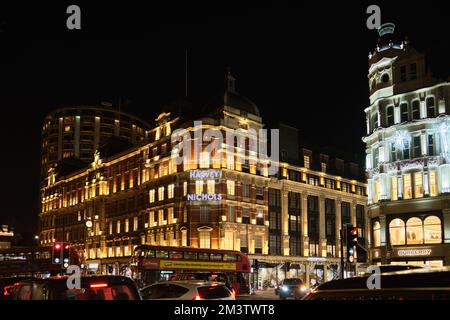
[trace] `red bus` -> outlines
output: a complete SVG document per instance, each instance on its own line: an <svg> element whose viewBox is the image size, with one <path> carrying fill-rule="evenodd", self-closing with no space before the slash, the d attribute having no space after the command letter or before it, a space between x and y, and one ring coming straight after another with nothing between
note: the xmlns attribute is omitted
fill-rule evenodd
<svg viewBox="0 0 450 320"><path fill-rule="evenodd" d="M228 250L206 249L183 247L153 246L151 245L140 245L135 248L130 264L133 276L140 286L148 285L160 280L181 279L188 279L183 274L210 275L214 277L218 275L226 275L236 293L244 292L248 292L248 281L251 268L250 262L246 254L236 251Z"/></svg>
<svg viewBox="0 0 450 320"><path fill-rule="evenodd" d="M66 244L63 249L63 244L56 244L52 246L36 247L17 247L5 249L0 249L0 277L22 276L29 277L44 277L57 275L66 273L65 270L68 265L81 265L82 259L78 252L73 248ZM58 250L67 250L67 258L59 263L53 263L52 258L54 247Z"/></svg>

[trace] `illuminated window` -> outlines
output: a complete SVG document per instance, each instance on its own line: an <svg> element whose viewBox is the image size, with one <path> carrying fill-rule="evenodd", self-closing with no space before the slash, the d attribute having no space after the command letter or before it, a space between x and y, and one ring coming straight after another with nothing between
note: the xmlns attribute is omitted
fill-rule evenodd
<svg viewBox="0 0 450 320"><path fill-rule="evenodd" d="M304 156L304 167L308 169L310 168L310 160L309 156Z"/></svg>
<svg viewBox="0 0 450 320"><path fill-rule="evenodd" d="M187 181L184 181L183 184L183 195L186 196L188 191L187 188L188 190L188 185Z"/></svg>
<svg viewBox="0 0 450 320"><path fill-rule="evenodd" d="M163 225L164 217L164 210L160 209L162 210L158 210L158 224L159 226Z"/></svg>
<svg viewBox="0 0 450 320"><path fill-rule="evenodd" d="M420 218L414 217L415 218L410 218L407 222L406 227L407 233L406 231L407 244L422 244L423 242L423 230L422 221Z"/></svg>
<svg viewBox="0 0 450 320"><path fill-rule="evenodd" d="M230 222L234 223L235 221L235 207L233 206L228 206L228 208L227 221Z"/></svg>
<svg viewBox="0 0 450 320"><path fill-rule="evenodd" d="M133 231L137 231L138 229L138 221L139 221L138 217L134 217L133 220Z"/></svg>
<svg viewBox="0 0 450 320"><path fill-rule="evenodd" d="M156 129L155 135L155 139L157 142L160 138L161 134L161 129L159 127Z"/></svg>
<svg viewBox="0 0 450 320"><path fill-rule="evenodd" d="M403 198L406 199L411 199L412 195L411 175L412 174L406 174L404 175L403 176Z"/></svg>
<svg viewBox="0 0 450 320"><path fill-rule="evenodd" d="M391 179L391 200L398 200L398 189L397 180L397 176L392 176Z"/></svg>
<svg viewBox="0 0 450 320"><path fill-rule="evenodd" d="M423 176L421 172L417 172L415 173L414 174L414 197L417 198L422 198L424 190L423 189Z"/></svg>
<svg viewBox="0 0 450 320"><path fill-rule="evenodd" d="M202 194L203 192L203 181L199 180L195 181L195 186L196 194Z"/></svg>
<svg viewBox="0 0 450 320"><path fill-rule="evenodd" d="M164 187L159 187L158 190L158 201L163 201L164 199Z"/></svg>
<svg viewBox="0 0 450 320"><path fill-rule="evenodd" d="M325 163L321 163L321 168L322 172L326 172L327 168L327 164Z"/></svg>
<svg viewBox="0 0 450 320"><path fill-rule="evenodd" d="M200 168L209 168L210 164L210 153L208 152L201 152L200 155Z"/></svg>
<svg viewBox="0 0 450 320"><path fill-rule="evenodd" d="M231 151L227 151L227 169L232 170L234 170L234 153Z"/></svg>
<svg viewBox="0 0 450 320"><path fill-rule="evenodd" d="M207 193L210 194L214 194L215 192L215 180L208 180L207 183Z"/></svg>
<svg viewBox="0 0 450 320"><path fill-rule="evenodd" d="M113 223L111 222L109 222L109 234L112 235L113 231Z"/></svg>
<svg viewBox="0 0 450 320"><path fill-rule="evenodd" d="M174 208L172 207L170 208L168 208L168 224L170 224L175 223L174 218L175 218L174 215Z"/></svg>
<svg viewBox="0 0 450 320"><path fill-rule="evenodd" d="M399 219L395 219L390 222L389 226L390 238L391 245L404 245L405 243L405 224L403 220Z"/></svg>
<svg viewBox="0 0 450 320"><path fill-rule="evenodd" d="M168 199L170 199L174 198L174 184L170 184L168 187Z"/></svg>
<svg viewBox="0 0 450 320"><path fill-rule="evenodd" d="M425 244L438 243L442 243L442 237L441 220L436 216L428 216L424 221L424 240Z"/></svg>
<svg viewBox="0 0 450 320"><path fill-rule="evenodd" d="M181 231L181 245L183 246L187 246L187 231L188 230L184 229L182 230Z"/></svg>
<svg viewBox="0 0 450 320"><path fill-rule="evenodd" d="M224 249L230 250L234 250L234 232L232 231L225 231L224 244Z"/></svg>
<svg viewBox="0 0 450 320"><path fill-rule="evenodd" d="M211 246L211 242L210 231L209 231L201 230L203 231L199 231L199 242L200 248L208 248L208 250Z"/></svg>
<svg viewBox="0 0 450 320"><path fill-rule="evenodd" d="M124 230L125 233L129 232L129 219L125 219L125 223Z"/></svg>
<svg viewBox="0 0 450 320"><path fill-rule="evenodd" d="M229 180L227 180L227 192L229 195L233 195L234 197L235 193L235 181Z"/></svg>
<svg viewBox="0 0 450 320"><path fill-rule="evenodd" d="M436 171L432 170L433 171L429 171L429 181L430 189L429 187L430 192L430 196L436 196L438 195L437 182L436 175Z"/></svg>
<svg viewBox="0 0 450 320"><path fill-rule="evenodd" d="M154 203L155 201L155 191L153 188L151 191L150 189L149 196L149 201L150 203Z"/></svg>
<svg viewBox="0 0 450 320"><path fill-rule="evenodd" d="M120 220L118 220L116 226L116 233L120 233L121 231L121 225Z"/></svg>
<svg viewBox="0 0 450 320"><path fill-rule="evenodd" d="M373 225L373 245L374 247L378 247L381 246L381 227L379 222L377 220Z"/></svg>
<svg viewBox="0 0 450 320"><path fill-rule="evenodd" d="M381 192L381 185L379 180L378 179L374 181L374 187L373 202L376 203L380 200ZM345 185L344 183L343 185Z"/></svg>

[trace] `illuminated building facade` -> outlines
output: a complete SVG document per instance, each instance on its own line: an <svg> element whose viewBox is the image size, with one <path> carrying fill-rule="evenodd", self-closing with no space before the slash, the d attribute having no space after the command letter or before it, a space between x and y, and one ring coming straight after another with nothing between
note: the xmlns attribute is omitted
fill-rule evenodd
<svg viewBox="0 0 450 320"><path fill-rule="evenodd" d="M5 249L10 248L13 242L14 236L14 231L7 225L1 225L0 228L0 249Z"/></svg>
<svg viewBox="0 0 450 320"><path fill-rule="evenodd" d="M41 173L42 177L46 177L49 169L63 159L74 157L89 164L94 159L94 153L109 137L119 137L133 144L137 144L142 141L147 137L147 133L150 127L147 123L132 115L118 111L105 102L102 106L77 106L58 109L48 114L45 118L42 133L41 166Z"/></svg>
<svg viewBox="0 0 450 320"><path fill-rule="evenodd" d="M367 117L367 136L362 139L366 144L366 168L368 179L368 210L371 221L371 258L374 263L410 263L436 265L450 265L450 155L449 151L450 135L450 83L437 81L432 78L426 67L424 55L411 47L407 40L397 44L392 38L395 26L391 24L385 24L379 29L380 39L375 52L369 55L369 66L370 106L365 109Z"/></svg>
<svg viewBox="0 0 450 320"><path fill-rule="evenodd" d="M218 104L198 116L189 105L176 104L163 110L157 118L146 142L121 153L106 157L97 152L90 167L64 176L51 173L41 189L40 240L42 245L60 241L70 242L84 253L89 266L100 266L100 272L118 271L122 265L127 265L135 245L146 244L240 250L259 262L259 287L289 275L280 268L288 261L293 265L289 272L300 273L308 280L323 271L317 277L323 280L335 276L339 262L339 230L343 223L353 223L359 227L362 241L366 240L367 224L365 205L367 201L365 184L353 178L344 178L352 166L338 159L330 160L328 156L313 157L312 152L295 146L295 157L302 160L294 164L283 161L283 157L276 164L280 169L269 175L269 164L249 150L249 141L232 140L232 146L226 141L212 154L205 151L207 143L203 143L198 153L192 152L189 159L177 164L173 151L178 145L171 139L176 130L185 129L194 144L196 134L203 134L212 127L224 136L229 132L245 132L262 129L264 125L257 106L236 92L234 78L228 73L226 91ZM243 152L255 161L237 161Z"/></svg>

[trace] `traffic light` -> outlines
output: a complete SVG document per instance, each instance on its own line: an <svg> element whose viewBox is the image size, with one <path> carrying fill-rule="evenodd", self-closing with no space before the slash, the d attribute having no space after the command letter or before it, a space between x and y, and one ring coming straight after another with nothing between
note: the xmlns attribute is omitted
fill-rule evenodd
<svg viewBox="0 0 450 320"><path fill-rule="evenodd" d="M62 247L61 243L56 243L53 245L52 252L52 264L61 264L61 255Z"/></svg>
<svg viewBox="0 0 450 320"><path fill-rule="evenodd" d="M65 244L63 245L62 256L62 260L63 266L64 268L68 268L70 264L70 246L69 244Z"/></svg>
<svg viewBox="0 0 450 320"><path fill-rule="evenodd" d="M355 261L355 249L358 243L357 244L358 236L358 231L357 227L353 227L353 225L349 224L347 224L346 229L346 237L347 257L347 262L352 263L356 262Z"/></svg>

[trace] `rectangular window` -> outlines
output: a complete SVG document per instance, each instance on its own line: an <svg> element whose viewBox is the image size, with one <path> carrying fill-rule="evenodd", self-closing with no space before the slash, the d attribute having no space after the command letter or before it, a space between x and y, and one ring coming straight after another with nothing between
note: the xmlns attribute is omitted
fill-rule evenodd
<svg viewBox="0 0 450 320"><path fill-rule="evenodd" d="M137 231L138 229L139 221L138 217L134 217L133 222L133 231Z"/></svg>
<svg viewBox="0 0 450 320"><path fill-rule="evenodd" d="M433 156L434 154L434 135L428 135L428 155Z"/></svg>
<svg viewBox="0 0 450 320"><path fill-rule="evenodd" d="M200 248L207 248L209 249L211 247L210 242L211 242L210 235L210 231L199 231L199 242Z"/></svg>
<svg viewBox="0 0 450 320"><path fill-rule="evenodd" d="M210 194L214 194L215 192L215 180L208 180L207 183L207 193Z"/></svg>
<svg viewBox="0 0 450 320"><path fill-rule="evenodd" d="M242 223L246 224L250 224L250 209L248 208L242 208Z"/></svg>
<svg viewBox="0 0 450 320"><path fill-rule="evenodd" d="M327 164L325 163L321 163L321 170L322 172L326 172L327 168Z"/></svg>
<svg viewBox="0 0 450 320"><path fill-rule="evenodd" d="M437 186L436 171L432 170L430 171L429 172L429 181L430 189L429 187L430 192L430 196L436 196L438 195Z"/></svg>
<svg viewBox="0 0 450 320"><path fill-rule="evenodd" d="M410 79L413 80L417 79L417 65L416 63L412 63L410 66Z"/></svg>
<svg viewBox="0 0 450 320"><path fill-rule="evenodd" d="M174 198L174 186L175 188L174 184L170 184L168 187L168 199L170 199Z"/></svg>
<svg viewBox="0 0 450 320"><path fill-rule="evenodd" d="M419 136L415 136L413 139L413 150L414 158L417 158L421 156L421 137Z"/></svg>
<svg viewBox="0 0 450 320"><path fill-rule="evenodd" d="M240 235L240 247L246 247L244 248L248 247L248 240L247 233L243 232L241 232Z"/></svg>
<svg viewBox="0 0 450 320"><path fill-rule="evenodd" d="M400 105L401 115L401 122L407 122L409 119L409 114L408 105L407 103L403 103Z"/></svg>
<svg viewBox="0 0 450 320"><path fill-rule="evenodd" d="M125 224L124 231L125 233L129 232L129 219L125 219Z"/></svg>
<svg viewBox="0 0 450 320"><path fill-rule="evenodd" d="M158 210L158 225L160 226L164 224L163 222L164 220L164 210Z"/></svg>
<svg viewBox="0 0 450 320"><path fill-rule="evenodd" d="M255 249L262 249L262 236L255 236Z"/></svg>
<svg viewBox="0 0 450 320"><path fill-rule="evenodd" d="M186 196L188 191L187 188L188 190L188 185L187 181L184 181L183 184L183 195Z"/></svg>
<svg viewBox="0 0 450 320"><path fill-rule="evenodd" d="M175 223L174 218L174 209L175 208L172 207L168 208L168 224L172 224Z"/></svg>
<svg viewBox="0 0 450 320"><path fill-rule="evenodd" d="M225 231L224 244L224 249L230 250L234 250L234 232L232 231Z"/></svg>
<svg viewBox="0 0 450 320"><path fill-rule="evenodd" d="M198 195L203 193L203 181L199 180L195 181L195 186L196 194Z"/></svg>
<svg viewBox="0 0 450 320"><path fill-rule="evenodd" d="M149 203L154 203L155 201L155 191L153 188L151 191L150 189L149 196Z"/></svg>
<svg viewBox="0 0 450 320"><path fill-rule="evenodd" d="M310 160L309 156L307 156L305 155L303 159L304 161L304 167L308 169L310 168Z"/></svg>
<svg viewBox="0 0 450 320"><path fill-rule="evenodd" d="M423 177L422 172L417 172L415 173L414 174L414 197L417 198L422 198L424 190L423 189Z"/></svg>
<svg viewBox="0 0 450 320"><path fill-rule="evenodd" d="M392 176L391 179L391 200L398 200L398 189L397 180L397 176Z"/></svg>
<svg viewBox="0 0 450 320"><path fill-rule="evenodd" d="M403 175L403 184L404 182L403 191L403 198L406 199L411 199L412 197L412 189L411 178L411 174L407 174Z"/></svg>
<svg viewBox="0 0 450 320"><path fill-rule="evenodd" d="M410 142L408 141L404 141L403 155L403 159L410 159Z"/></svg>
<svg viewBox="0 0 450 320"><path fill-rule="evenodd" d="M400 68L400 76L401 82L405 82L407 81L406 66L404 65L403 64Z"/></svg>
<svg viewBox="0 0 450 320"><path fill-rule="evenodd" d="M242 196L244 197L248 197L246 198L250 197L250 185L248 184L243 184L242 187Z"/></svg>
<svg viewBox="0 0 450 320"><path fill-rule="evenodd" d="M227 191L228 195L232 195L233 197L235 194L235 182L230 180L227 180Z"/></svg>
<svg viewBox="0 0 450 320"><path fill-rule="evenodd" d="M210 164L210 153L208 152L201 152L200 155L200 168L209 168Z"/></svg>
<svg viewBox="0 0 450 320"><path fill-rule="evenodd" d="M119 219L116 224L116 233L120 233L121 231L121 224Z"/></svg>
<svg viewBox="0 0 450 320"><path fill-rule="evenodd" d="M227 221L230 222L234 223L235 221L235 207L233 206L228 206L228 208Z"/></svg>
<svg viewBox="0 0 450 320"><path fill-rule="evenodd" d="M158 201L163 201L164 199L164 187L159 187L158 190Z"/></svg>
<svg viewBox="0 0 450 320"><path fill-rule="evenodd" d="M200 206L200 222L202 223L206 223L210 222L210 207L206 205L202 206Z"/></svg>
<svg viewBox="0 0 450 320"><path fill-rule="evenodd" d="M394 162L397 160L395 143L391 143L390 146L391 161Z"/></svg>

